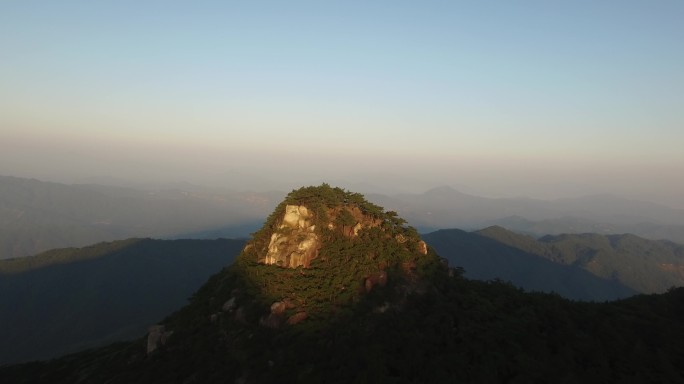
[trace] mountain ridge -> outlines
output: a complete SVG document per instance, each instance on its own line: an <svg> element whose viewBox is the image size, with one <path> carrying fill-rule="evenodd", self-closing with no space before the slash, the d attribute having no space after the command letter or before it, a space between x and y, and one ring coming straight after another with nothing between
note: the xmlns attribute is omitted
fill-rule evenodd
<svg viewBox="0 0 684 384"><path fill-rule="evenodd" d="M247 237L260 225L285 192L241 192L182 183L151 189L85 184L68 185L0 175L0 258L22 257L55 248L86 245L101 241L119 240L132 237L189 238ZM684 244L684 211L671 209L657 204L620 199L618 203L606 204L606 196L598 203L589 198L548 200L499 198L494 199L467 194L443 185L421 194L369 195L374 201L399 213L414 227L424 233L445 228L479 229L495 224L536 235L583 232L614 233L628 232L652 239L667 239ZM613 206L612 211L605 214L602 206ZM629 213L628 217L616 217L616 213ZM520 220L506 220L517 215Z"/></svg>
<svg viewBox="0 0 684 384"><path fill-rule="evenodd" d="M144 335L148 326L184 305L189 297L213 272L231 263L244 244L242 240L173 240L129 239L121 241L101 243L82 248L58 249L34 256L0 261L0 365L38 359L46 359L115 341L128 340Z"/></svg>
<svg viewBox="0 0 684 384"><path fill-rule="evenodd" d="M197 190L138 190L130 188L93 185L70 185L4 176L0 177L0 259L33 255L54 248L86 246L101 241L120 240L133 237L177 238L192 233L199 236L216 233L217 237L224 237L229 233L232 237L245 236L258 227L253 224L262 220L270 211L275 193L259 194L201 188Z"/></svg>
<svg viewBox="0 0 684 384"><path fill-rule="evenodd" d="M651 239L667 239L684 244L684 210L671 208L660 204L623 198L610 195L598 195L548 200L525 198L489 198L466 194L449 187L442 187L420 194L402 194L391 196L375 194L369 195L378 203L398 212L423 233L448 228L461 228L473 230L493 225L502 225L511 229L537 235L586 232L592 231L609 234L630 232Z"/></svg>
<svg viewBox="0 0 684 384"><path fill-rule="evenodd" d="M286 382L314 383L385 382L595 382L631 380L673 383L684 380L684 346L677 341L684 339L684 314L681 310L684 289L673 289L661 295L644 295L609 303L577 303L552 294L528 293L501 281L474 281L463 278L458 268L451 268L428 246L422 248L420 235L393 212L366 205L370 216L381 220L380 225L363 227L354 236L354 214L341 214L351 199L363 204L362 196L324 186L293 191L274 211L234 263L211 277L192 297L189 304L149 330L148 337L48 361L0 368L0 379L16 382L150 383L233 382L247 383ZM306 206L316 216L299 215L296 228L312 230L325 239L308 266L290 263L289 257L300 248L287 246L273 259L289 261L278 265L263 257L280 233L288 233L288 205ZM328 194L341 201L332 205L303 203L298 197L310 197L310 192ZM298 245L306 239L296 235L285 242ZM331 207L337 216L327 215Z"/></svg>
<svg viewBox="0 0 684 384"><path fill-rule="evenodd" d="M495 280L509 281L514 285L528 291L555 293L568 299L599 302L629 297L635 295L637 291L619 282L603 279L575 266L565 265L547 259L537 254L473 232L453 229L438 231L423 235L426 242L453 265L463 267L465 278L488 281ZM524 244L532 238L526 237Z"/></svg>
<svg viewBox="0 0 684 384"><path fill-rule="evenodd" d="M607 235L591 233L577 234L547 235L538 239L530 236L514 232L499 226L494 226L469 233L452 230L455 237L450 244L452 250L439 243L439 237L432 234L425 235L426 240L434 239L433 246L453 263L466 263L471 274L477 271L479 278L500 278L509 279L519 285L526 286L522 278L503 269L499 269L500 276L493 276L486 270L497 263L482 264L478 263L475 255L481 255L477 248L469 247L472 255L454 254L453 250L458 250L463 240L477 245L477 238L472 236L483 236L527 255L528 260L547 260L564 266L580 268L603 280L617 282L636 292L647 293L661 293L674 286L684 286L684 277L679 271L680 267L684 267L684 246L670 241L644 239L633 234ZM491 256L505 254L505 250L490 252ZM442 234L448 234L448 231L437 231Z"/></svg>

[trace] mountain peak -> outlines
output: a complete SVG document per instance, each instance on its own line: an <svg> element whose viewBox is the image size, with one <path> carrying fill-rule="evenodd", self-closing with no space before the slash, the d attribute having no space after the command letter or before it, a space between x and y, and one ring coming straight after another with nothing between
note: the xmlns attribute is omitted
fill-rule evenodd
<svg viewBox="0 0 684 384"><path fill-rule="evenodd" d="M393 212L384 212L382 208L366 201L361 194L349 192L339 188L333 188L326 184L315 187L306 187L292 191L274 211L261 230L254 234L254 238L245 248L244 253L257 263L293 268L303 267L309 268L313 260L317 258L323 248L325 256L327 242L342 241L352 242L359 237L371 237L371 231L375 235L391 236L426 255L428 249L412 227L404 227L406 221L400 218Z"/></svg>
<svg viewBox="0 0 684 384"><path fill-rule="evenodd" d="M446 185L443 185L430 189L423 194L428 195L449 196L454 195L464 195L463 193L457 190L450 186Z"/></svg>
<svg viewBox="0 0 684 384"><path fill-rule="evenodd" d="M505 239L516 238L523 236L508 229L502 226L494 225L475 231L475 233L486 237L493 238L501 240Z"/></svg>
<svg viewBox="0 0 684 384"><path fill-rule="evenodd" d="M684 333L682 315L676 310L684 297L684 290L674 290L658 297L642 296L626 301L586 306L552 295L530 294L500 281L478 282L460 278L423 244L417 233L395 214L367 202L363 196L325 185L294 190L275 210L233 264L209 279L192 298L190 304L150 329L148 337L131 343L122 343L47 362L0 368L2 382L107 382L111 383L230 382L253 383L273 382L332 383L367 382L435 382L578 381L598 381L606 377L628 380L634 376L662 381L681 382L682 372L679 344L667 342ZM486 240L483 251L503 250L507 259L521 253ZM652 367L660 367L671 376L661 377ZM585 364L587 355L601 364ZM625 345L637 345L635 349L623 353Z"/></svg>
<svg viewBox="0 0 684 384"><path fill-rule="evenodd" d="M380 207L369 202L360 194L323 184L315 187L305 187L293 191L278 205L260 230L255 233L238 258L233 272L239 274L242 288L253 292L257 300L272 309L259 321L277 328L296 315L300 318L323 318L358 301L378 286L410 284L420 280L418 270L422 265L441 262L437 256L429 253L429 249L418 233L394 212L386 212ZM232 300L231 295L223 300ZM285 307L277 303L288 303Z"/></svg>

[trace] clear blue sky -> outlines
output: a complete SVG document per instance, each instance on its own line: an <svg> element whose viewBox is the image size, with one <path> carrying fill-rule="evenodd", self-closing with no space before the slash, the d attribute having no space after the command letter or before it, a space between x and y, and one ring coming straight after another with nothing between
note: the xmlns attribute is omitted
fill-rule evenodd
<svg viewBox="0 0 684 384"><path fill-rule="evenodd" d="M383 183L392 188L415 191L444 183L495 196L520 195L547 197L607 192L684 205L684 1L675 1L301 1L55 1L7 0L0 2L0 173L71 181L98 175L158 181L185 180L201 183L239 178L243 186L297 184L319 180Z"/></svg>

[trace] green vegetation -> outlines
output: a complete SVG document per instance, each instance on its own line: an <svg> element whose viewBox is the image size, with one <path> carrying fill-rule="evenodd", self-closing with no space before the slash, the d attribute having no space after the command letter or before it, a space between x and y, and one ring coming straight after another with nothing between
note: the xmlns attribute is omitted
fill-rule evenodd
<svg viewBox="0 0 684 384"><path fill-rule="evenodd" d="M80 248L66 248L50 250L34 256L29 256L4 260L0 260L0 275L5 274L12 274L25 273L34 270L60 264L66 264L91 259L99 258L135 245L136 244L146 239L128 239L126 240L108 242L104 242L89 246Z"/></svg>
<svg viewBox="0 0 684 384"><path fill-rule="evenodd" d="M647 240L633 235L570 234L553 236L544 236L538 240L511 232L499 227L492 227L476 232L476 233L532 255L561 264L584 270L602 279L619 283L641 293L661 293L673 286L684 286L684 246L668 241Z"/></svg>
<svg viewBox="0 0 684 384"><path fill-rule="evenodd" d="M578 266L562 264L544 257L543 248L535 239L499 228L489 230L486 235L481 232L467 232L455 229L438 231L422 236L441 256L448 259L450 264L465 268L465 276L472 279L485 280L502 279L530 291L554 292L570 299L590 301L603 301L629 297L639 292L611 279L601 278Z"/></svg>
<svg viewBox="0 0 684 384"><path fill-rule="evenodd" d="M117 345L48 362L9 367L0 371L0 378L18 383L25 382L74 383L77 377L87 377L83 382L139 383L232 382L242 377L248 382L353 383L382 382L406 383L479 382L504 383L557 382L580 383L627 382L681 383L684 378L684 347L680 342L684 337L684 289L676 289L661 295L638 296L613 303L576 303L548 294L529 294L503 282L481 282L442 275L425 293L415 292L406 296L402 304L380 314L362 302L348 313L341 313L322 328L293 327L282 330L271 330L227 320L214 325L197 311L192 326L178 330L165 350L145 358L143 342Z"/></svg>
<svg viewBox="0 0 684 384"><path fill-rule="evenodd" d="M258 383L287 382L310 383L544 383L553 382L576 383L635 382L682 383L684 377L684 287L659 295L643 295L608 303L573 302L554 294L529 293L501 281L473 281L462 277L460 269L449 268L430 248L425 255L418 234L394 214L368 204L357 195L324 185L293 191L268 219L234 264L213 276L193 296L188 306L168 317L163 324L174 334L157 351L146 355L145 340L110 346L54 360L0 368L0 381L22 383L216 383L235 382ZM278 229L286 204L305 204L314 215L317 234L323 239L319 254L309 268L290 269L256 263L274 231ZM271 303L287 299L295 304L286 311L306 311L310 317L296 325L265 326L263 320L273 314ZM369 223L354 236L344 229L322 225L335 222L344 228L352 224L345 210L358 222ZM385 271L387 284L368 285L369 278Z"/></svg>
<svg viewBox="0 0 684 384"><path fill-rule="evenodd" d="M308 187L291 192L268 219L263 229L256 233L234 267L243 278L241 288L255 296L265 309L275 301L287 298L298 304L292 311L305 310L310 316L309 323L328 318L361 299L364 294L364 279L386 270L390 281L405 280L412 271L405 268L414 268L426 257L418 252L419 235L413 228L405 227L406 222L396 216L394 212L385 213L382 208L366 201L362 195L349 192L324 184L317 187ZM277 229L287 205L304 205L314 213L314 223L322 245L309 268L285 269L275 266L258 264L259 252L265 252L273 232ZM362 220L366 224L355 237L350 235L350 229ZM333 214L335 226L332 230L328 225ZM227 288L223 293L224 297L229 292ZM361 217L351 212L361 212Z"/></svg>

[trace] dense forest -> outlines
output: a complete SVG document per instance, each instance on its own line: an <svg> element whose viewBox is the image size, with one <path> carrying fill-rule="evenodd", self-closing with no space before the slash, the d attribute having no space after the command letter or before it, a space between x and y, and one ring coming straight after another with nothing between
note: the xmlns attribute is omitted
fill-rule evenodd
<svg viewBox="0 0 684 384"><path fill-rule="evenodd" d="M145 356L145 339L129 344L119 344L47 362L8 367L0 370L0 378L14 382L72 383L77 382L163 383L178 382L230 382L242 378L247 382L265 383L272 382L397 382L477 382L510 383L551 382L582 383L631 382L681 383L684 377L684 289L680 288L660 295L642 295L611 303L589 303L573 302L555 295L526 293L504 282L480 282L449 275L446 270L434 270L426 290L413 292L381 311L391 297L397 298L393 289L378 290L344 312L315 327L308 327L306 323L276 330L226 317L213 324L209 318L216 309L200 298L217 289L226 274L216 275L195 298L193 304L170 319L179 328L162 351Z"/></svg>
<svg viewBox="0 0 684 384"><path fill-rule="evenodd" d="M189 305L163 320L160 338L117 344L45 362L29 363L0 369L2 382L89 383L189 383L228 382L264 383L277 382L385 382L404 383L427 382L481 382L506 383L561 382L569 383L634 382L682 383L684 375L684 288L672 289L663 294L639 295L623 300L604 303L574 302L555 294L529 293L502 281L475 281L464 278L462 268L451 267L431 250L422 251L418 234L399 218L342 190L325 185L291 192L234 263L209 279L193 296ZM309 268L285 268L260 263L252 250L282 227L280 223L286 204L306 204L317 213L320 231L325 240L319 254ZM343 211L362 212L368 225L355 236L343 228L352 222Z"/></svg>

